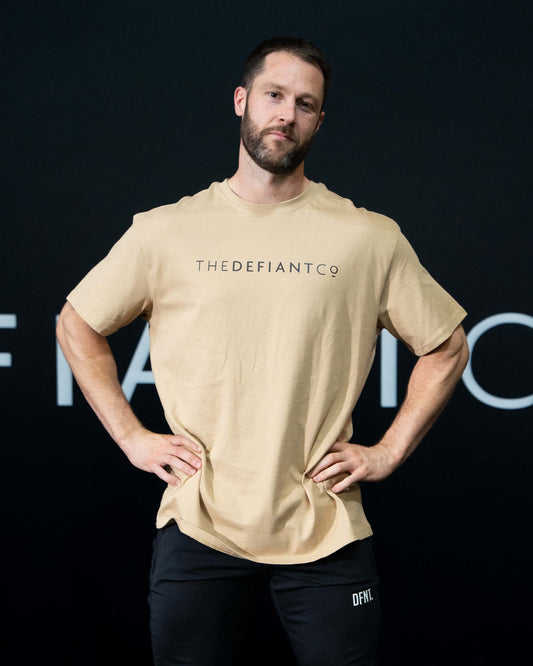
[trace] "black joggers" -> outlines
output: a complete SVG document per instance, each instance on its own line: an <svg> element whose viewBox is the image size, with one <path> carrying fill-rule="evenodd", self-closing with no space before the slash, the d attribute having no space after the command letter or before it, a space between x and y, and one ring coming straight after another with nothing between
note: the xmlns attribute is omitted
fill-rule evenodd
<svg viewBox="0 0 533 666"><path fill-rule="evenodd" d="M353 542L328 556L310 563L283 565L263 564L231 556L208 547L181 533L177 525L173 523L157 531L155 539L150 578L150 621L155 665L231 666L253 602L258 579L267 574L273 602L300 666L376 666L378 662L379 609L378 578L374 561L371 538Z"/></svg>

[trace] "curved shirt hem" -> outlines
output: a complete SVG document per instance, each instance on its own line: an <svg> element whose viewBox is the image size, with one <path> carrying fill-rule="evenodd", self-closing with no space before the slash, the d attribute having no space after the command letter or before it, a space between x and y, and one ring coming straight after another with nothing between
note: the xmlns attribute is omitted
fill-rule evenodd
<svg viewBox="0 0 533 666"><path fill-rule="evenodd" d="M184 519L180 516L176 516L175 520L181 532L206 546L235 557L265 564L299 564L312 562L332 554L350 543L372 536L373 532L369 524L365 525L358 531L353 529L348 533L344 533L335 539L325 539L322 547L315 550L312 554L302 555L271 555L267 556L255 555L234 549L211 534ZM155 525L159 528L164 527L166 523Z"/></svg>

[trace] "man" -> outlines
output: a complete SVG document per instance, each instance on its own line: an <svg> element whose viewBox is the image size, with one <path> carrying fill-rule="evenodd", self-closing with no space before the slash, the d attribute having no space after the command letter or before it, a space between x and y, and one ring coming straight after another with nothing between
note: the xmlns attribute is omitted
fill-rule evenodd
<svg viewBox="0 0 533 666"><path fill-rule="evenodd" d="M242 118L238 170L232 177L190 197L136 216L132 227L69 296L58 323L58 340L86 397L108 431L136 467L155 473L168 484L159 510L151 576L151 624L155 664L185 663L215 665L232 664L257 577L268 574L274 603L301 665L377 664L378 600L370 527L363 513L358 482L384 480L410 455L441 412L466 364L468 353L461 322L466 312L428 275L393 220L360 208L305 177L303 159L324 119L323 107L329 82L329 65L315 46L302 39L278 38L260 44L247 60L243 82L234 95L235 113ZM411 375L405 400L387 433L372 447L351 444L351 415L372 363L379 330L387 328L419 357ZM138 422L121 390L106 336L140 315L150 322L152 370L173 436L149 432Z"/></svg>

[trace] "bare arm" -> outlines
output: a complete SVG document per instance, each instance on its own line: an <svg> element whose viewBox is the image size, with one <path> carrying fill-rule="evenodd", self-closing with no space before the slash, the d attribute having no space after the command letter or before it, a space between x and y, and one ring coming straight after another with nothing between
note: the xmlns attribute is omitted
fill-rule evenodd
<svg viewBox="0 0 533 666"><path fill-rule="evenodd" d="M322 459L308 474L314 481L319 482L343 472L349 475L331 488L335 492L341 492L357 481L378 481L387 477L408 458L437 419L448 401L467 363L469 354L464 329L460 325L448 339L433 351L419 358L413 369L409 381L405 399L392 424L378 443L371 447L367 447L343 442L336 442Z"/></svg>
<svg viewBox="0 0 533 666"><path fill-rule="evenodd" d="M178 485L179 481L176 476L170 474L164 469L168 465L176 467L188 475L194 474L201 465L201 458L192 451L200 452L200 448L193 442L182 436L156 434L144 428L133 412L123 392L118 379L115 361L106 338L95 331L79 316L69 303L66 303L60 315L57 326L57 339L77 381L85 397L110 435L124 452L132 464L142 470L152 472L168 483Z"/></svg>

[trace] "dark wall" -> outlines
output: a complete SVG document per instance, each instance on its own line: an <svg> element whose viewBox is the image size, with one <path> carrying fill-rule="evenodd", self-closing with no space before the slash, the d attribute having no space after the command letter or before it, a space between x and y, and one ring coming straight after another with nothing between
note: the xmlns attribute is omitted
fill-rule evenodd
<svg viewBox="0 0 533 666"><path fill-rule="evenodd" d="M91 413L77 388L58 406L58 384L68 389L68 375L56 370L54 322L68 292L130 224L132 214L197 191L233 173L237 159L238 123L231 100L245 56L259 40L280 33L303 35L316 42L330 58L334 72L326 119L308 161L307 174L364 207L386 213L398 221L428 269L470 312L464 326L472 341L486 324L474 348L471 379L461 383L440 421L414 456L390 480L362 488L375 533L382 579L384 665L523 664L531 656L523 600L528 600L531 467L531 400L504 402L532 394L532 345L530 193L531 4L518 0L485 2L449 0L261 3L131 2L19 2L3 4L2 207L2 303L0 311L0 386L3 412L4 606L11 621L4 644L5 664L150 664L146 581L161 481L132 468ZM247 663L293 664L265 594L258 608L259 628L242 640L257 652ZM376 441L395 412L381 403L380 356L354 416L357 441ZM131 404L150 428L167 430L151 384L136 388ZM136 324L111 338L123 378L143 328ZM414 359L405 350L398 351L398 400Z"/></svg>

